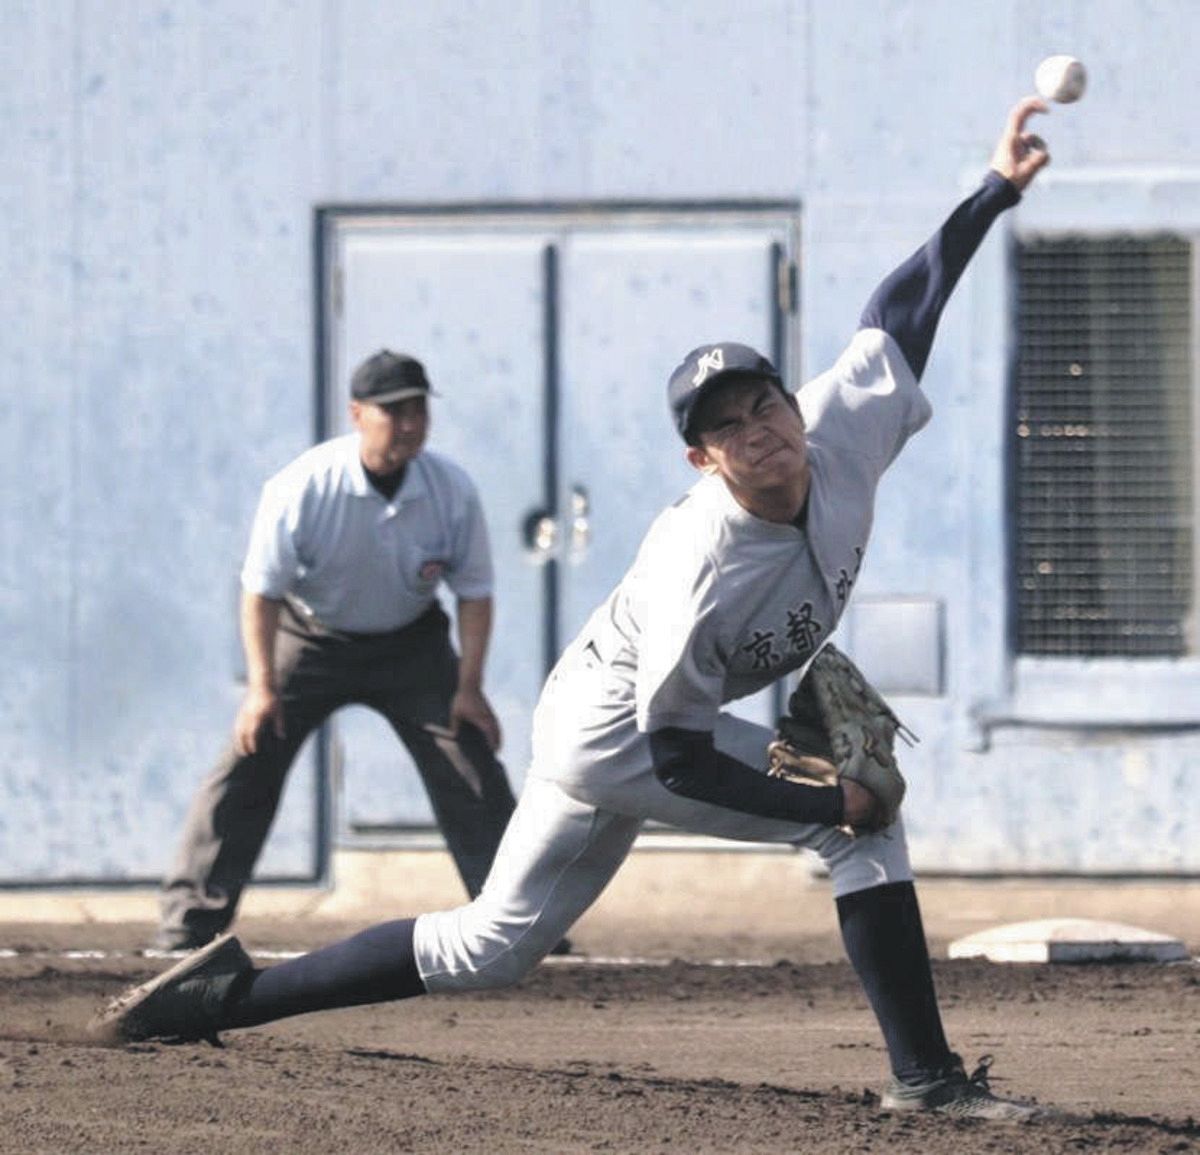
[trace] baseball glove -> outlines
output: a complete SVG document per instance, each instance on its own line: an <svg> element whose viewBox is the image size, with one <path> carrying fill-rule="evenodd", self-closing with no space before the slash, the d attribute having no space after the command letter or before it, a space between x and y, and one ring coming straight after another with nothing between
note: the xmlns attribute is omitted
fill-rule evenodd
<svg viewBox="0 0 1200 1155"><path fill-rule="evenodd" d="M776 739L768 746L769 775L808 785L834 785L842 778L851 779L869 791L878 802L870 821L853 829L852 833L874 832L894 823L907 787L892 752L898 735L911 745L915 739L849 658L829 643L819 653L789 699L788 715L778 720Z"/></svg>

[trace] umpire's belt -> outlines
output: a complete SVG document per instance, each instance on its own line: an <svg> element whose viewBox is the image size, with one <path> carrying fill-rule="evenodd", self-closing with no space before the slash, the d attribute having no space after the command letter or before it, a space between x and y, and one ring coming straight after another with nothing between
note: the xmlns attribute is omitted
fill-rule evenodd
<svg viewBox="0 0 1200 1155"><path fill-rule="evenodd" d="M363 633L338 629L324 623L301 603L291 597L285 597L283 603L285 618L281 626L314 641L325 639L330 641L350 643L403 643L423 639L434 633L446 632L450 619L436 600L427 610L411 622L393 630Z"/></svg>

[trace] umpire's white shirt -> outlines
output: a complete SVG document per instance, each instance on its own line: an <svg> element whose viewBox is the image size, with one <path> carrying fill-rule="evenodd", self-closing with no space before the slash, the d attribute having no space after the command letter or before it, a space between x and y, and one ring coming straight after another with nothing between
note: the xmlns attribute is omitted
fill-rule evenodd
<svg viewBox="0 0 1200 1155"><path fill-rule="evenodd" d="M486 526L476 487L462 467L436 452L424 450L408 464L402 486L389 501L372 486L362 466L358 432L320 443L304 453L264 483L240 580L244 591L277 600L290 594L306 605L321 622L335 629L367 634L397 629L416 619L432 605L441 580L460 598L473 599L492 595L493 574Z"/></svg>

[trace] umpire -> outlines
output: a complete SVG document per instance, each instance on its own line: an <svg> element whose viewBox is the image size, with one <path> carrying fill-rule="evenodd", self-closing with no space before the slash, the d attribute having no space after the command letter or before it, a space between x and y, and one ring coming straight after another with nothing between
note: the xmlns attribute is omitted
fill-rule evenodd
<svg viewBox="0 0 1200 1155"><path fill-rule="evenodd" d="M469 895L479 892L515 803L506 775L493 753L500 745L500 727L481 686L492 617L492 568L487 531L477 491L462 467L423 446L429 429L429 382L419 361L384 349L361 363L352 376L350 412L356 432L313 446L269 480L263 488L242 572L241 627L249 681L228 749L193 798L174 863L163 884L157 947L194 950L230 925L277 809L287 773L304 739L338 708L355 702L378 710L391 724L417 764L438 821ZM448 618L435 596L441 581L455 594L461 659L450 644Z"/></svg>

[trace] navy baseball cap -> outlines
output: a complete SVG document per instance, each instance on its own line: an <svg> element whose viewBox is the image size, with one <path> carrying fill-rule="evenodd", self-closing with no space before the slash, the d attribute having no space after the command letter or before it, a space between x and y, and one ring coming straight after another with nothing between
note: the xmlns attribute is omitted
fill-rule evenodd
<svg viewBox="0 0 1200 1155"><path fill-rule="evenodd" d="M436 395L432 390L421 363L411 356L382 349L363 361L354 372L351 381L351 399L364 403L387 404L418 396Z"/></svg>
<svg viewBox="0 0 1200 1155"><path fill-rule="evenodd" d="M701 345L689 352L672 373L668 385L668 400L678 432L686 441L690 421L696 406L715 384L726 381L735 376L764 378L775 382L783 389L782 378L772 362L749 346L734 342Z"/></svg>

